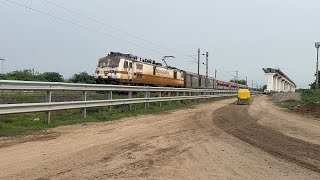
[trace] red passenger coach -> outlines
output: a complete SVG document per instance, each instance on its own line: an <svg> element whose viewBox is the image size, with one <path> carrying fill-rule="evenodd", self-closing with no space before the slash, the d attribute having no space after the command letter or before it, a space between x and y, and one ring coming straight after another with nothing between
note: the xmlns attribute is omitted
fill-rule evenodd
<svg viewBox="0 0 320 180"><path fill-rule="evenodd" d="M242 89L246 89L247 87L246 85L238 84L233 82L229 82L218 80L216 80L216 89L223 89L221 90L225 89L230 90Z"/></svg>

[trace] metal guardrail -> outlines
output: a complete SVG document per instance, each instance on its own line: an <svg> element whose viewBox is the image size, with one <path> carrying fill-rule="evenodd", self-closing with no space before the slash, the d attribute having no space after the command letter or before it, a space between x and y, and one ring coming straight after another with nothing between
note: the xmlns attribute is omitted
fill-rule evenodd
<svg viewBox="0 0 320 180"><path fill-rule="evenodd" d="M165 102L185 100L205 99L217 97L232 96L236 96L237 90L226 90L204 89L173 88L163 87L134 86L112 85L81 84L67 83L53 83L43 82L21 81L14 81L0 80L0 91L10 91L14 90L21 91L47 91L46 100L48 102L42 103L33 103L11 104L4 104L0 105L0 115L20 113L39 112L46 112L46 122L50 123L51 112L53 111L71 109L82 109L83 117L87 118L87 108L96 107L112 106L121 105L130 105L130 111L132 103L133 104L145 103L145 109L149 108L149 103L158 102ZM60 102L51 102L52 94L55 91L79 91L83 92L83 96L82 101ZM87 101L87 92L92 91L108 92L108 100L97 100ZM128 92L128 99L112 99L112 92ZM144 92L144 98L132 98L132 92ZM158 92L158 97L150 97L151 92L153 93ZM175 96L171 96L173 92L177 94ZM164 97L164 92L168 96Z"/></svg>

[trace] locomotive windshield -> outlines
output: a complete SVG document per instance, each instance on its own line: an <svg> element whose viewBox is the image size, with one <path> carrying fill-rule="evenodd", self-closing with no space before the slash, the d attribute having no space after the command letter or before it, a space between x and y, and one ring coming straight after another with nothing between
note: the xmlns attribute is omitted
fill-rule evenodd
<svg viewBox="0 0 320 180"><path fill-rule="evenodd" d="M98 67L107 67L114 68L119 66L120 59L101 59L99 62Z"/></svg>

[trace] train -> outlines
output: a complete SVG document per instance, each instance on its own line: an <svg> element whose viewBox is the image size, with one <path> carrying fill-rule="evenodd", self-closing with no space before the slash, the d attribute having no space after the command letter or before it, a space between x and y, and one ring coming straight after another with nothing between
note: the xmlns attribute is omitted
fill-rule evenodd
<svg viewBox="0 0 320 180"><path fill-rule="evenodd" d="M234 90L238 89L247 88L247 86L240 84L218 80L212 77L208 77L179 69L174 67L168 66L163 66L162 64L150 59L145 59L129 54L125 54L117 52L112 52L104 57L99 59L94 76L96 83L101 84L126 85L147 86L169 87L184 88L207 89L223 89Z"/></svg>

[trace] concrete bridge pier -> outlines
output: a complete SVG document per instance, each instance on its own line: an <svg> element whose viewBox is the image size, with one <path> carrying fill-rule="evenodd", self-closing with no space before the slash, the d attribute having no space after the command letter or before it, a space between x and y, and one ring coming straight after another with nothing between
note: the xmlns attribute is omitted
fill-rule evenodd
<svg viewBox="0 0 320 180"><path fill-rule="evenodd" d="M287 76L279 69L265 68L263 69L267 77L267 89L268 91L281 92L295 92L296 86L296 84Z"/></svg>

